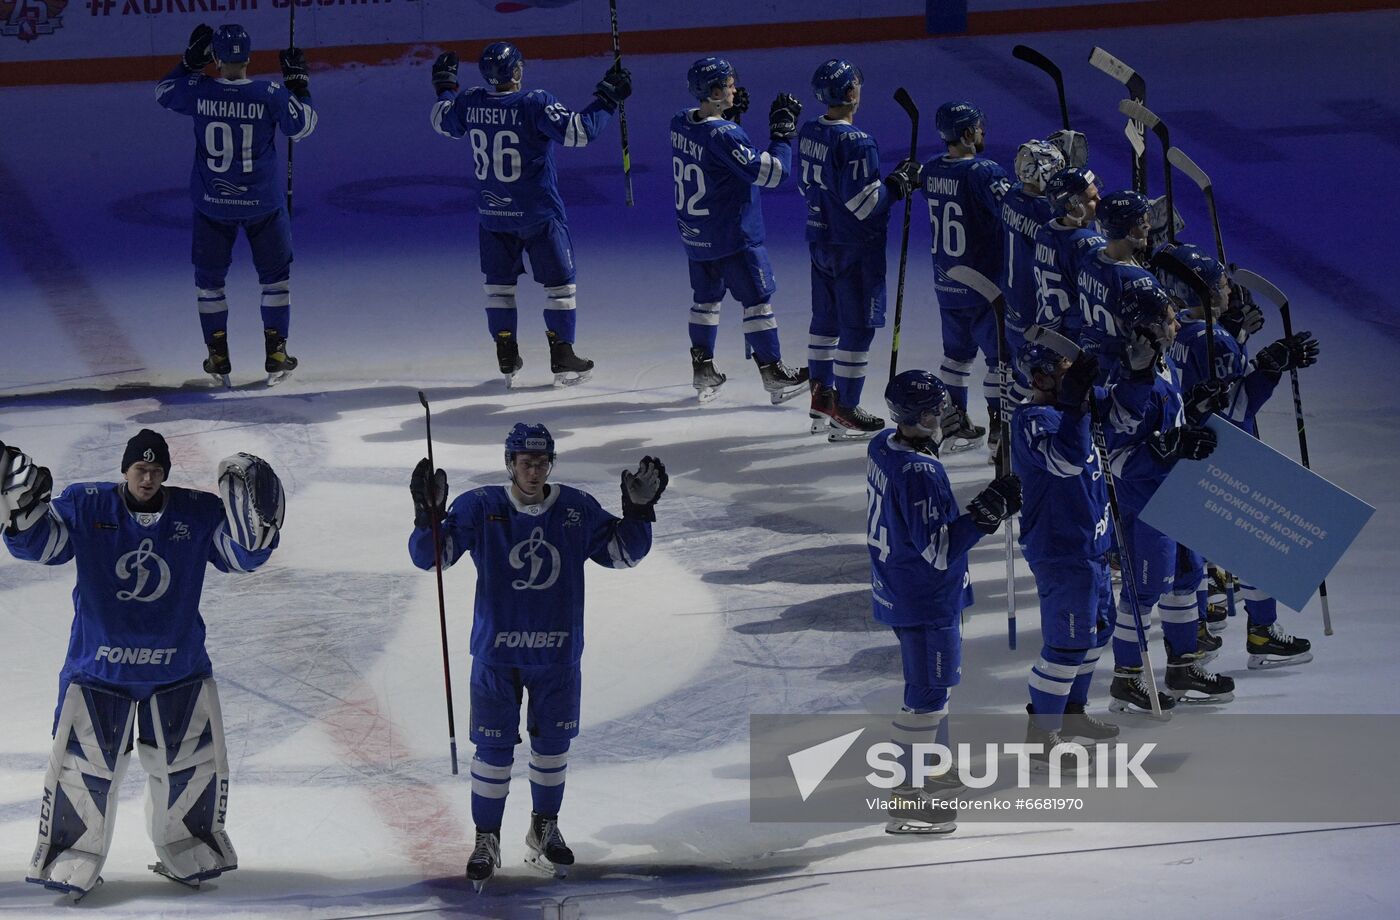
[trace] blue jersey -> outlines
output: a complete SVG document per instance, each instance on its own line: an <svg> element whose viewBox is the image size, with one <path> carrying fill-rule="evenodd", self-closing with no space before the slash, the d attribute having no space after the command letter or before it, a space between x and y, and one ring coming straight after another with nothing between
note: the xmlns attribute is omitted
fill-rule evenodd
<svg viewBox="0 0 1400 920"><path fill-rule="evenodd" d="M1257 436L1256 415L1281 380L1281 375L1257 369L1249 359L1246 348L1218 324L1214 324L1216 377L1229 385L1229 402L1220 415L1242 430ZM1180 369L1182 392L1187 393L1198 383L1210 379L1205 320L1190 320L1181 325L1171 351L1171 356Z"/></svg>
<svg viewBox="0 0 1400 920"><path fill-rule="evenodd" d="M475 86L456 95L449 91L441 93L431 112L431 124L438 133L454 139L468 138L471 148L480 227L493 231L522 232L551 220L566 221L566 215L559 191L552 146L558 142L566 147L583 147L599 135L611 117L607 107L597 98L580 112L571 112L544 90L501 92Z"/></svg>
<svg viewBox="0 0 1400 920"><path fill-rule="evenodd" d="M709 262L764 243L764 226L758 190L777 188L791 171L791 143L784 139L772 140L766 152L757 150L740 125L715 116L698 121L698 108L679 112L672 120L670 134L672 149L677 225L690 260Z"/></svg>
<svg viewBox="0 0 1400 920"><path fill-rule="evenodd" d="M163 687L212 673L205 647L205 625L198 610L207 563L224 572L250 572L267 560L280 537L267 549L252 553L231 538L221 498L211 493L164 486L164 509L147 524L126 507L122 483L75 483L51 503L49 514L23 533L3 537L13 557L52 566L76 560L77 576L73 596L75 612L62 679L109 688L141 700Z"/></svg>
<svg viewBox="0 0 1400 920"><path fill-rule="evenodd" d="M1045 222L1035 236L1034 270L1038 296L1037 322L1044 327L1061 332L1073 341L1078 342L1082 325L1077 278L1080 262L1092 257L1107 241L1094 229L1069 226L1056 219Z"/></svg>
<svg viewBox="0 0 1400 920"><path fill-rule="evenodd" d="M1088 415L1081 412L1067 412L1053 405L1024 403L1016 407L1011 420L1012 467L1022 480L1023 498L1019 541L1025 558L1032 564L1054 559L1097 559L1103 557L1110 547L1108 495L1097 453L1093 446ZM1100 406L1107 402L1107 393L1101 388L1095 388Z"/></svg>
<svg viewBox="0 0 1400 920"><path fill-rule="evenodd" d="M536 506L519 505L505 486L486 486L464 493L454 500L441 527L443 568L470 552L477 574L470 647L472 655L484 662L522 667L578 663L583 653L584 563L588 560L612 568L634 567L651 549L651 523L613 517L589 494L568 486L549 484L547 497ZM413 563L424 570L434 568L433 534L428 527L418 527L408 539Z"/></svg>
<svg viewBox="0 0 1400 920"><path fill-rule="evenodd" d="M879 150L874 138L845 121L833 121L823 116L803 124L798 140L800 186L807 205L806 241L829 246L884 248L892 197L879 176Z"/></svg>
<svg viewBox="0 0 1400 920"><path fill-rule="evenodd" d="M1123 332L1119 327L1118 304L1124 290L1135 287L1158 286L1158 281L1148 270L1133 262L1120 262L1112 259L1103 248L1079 261L1076 277L1080 314L1080 326L1078 342L1082 349L1096 355L1104 374L1120 361L1124 343Z"/></svg>
<svg viewBox="0 0 1400 920"><path fill-rule="evenodd" d="M973 601L968 575L968 552L982 535L968 514L962 513L956 504L946 472L935 456L917 451L895 438L897 431L887 429L872 439L867 451L867 541L871 562L874 619L891 626L956 624L963 608Z"/></svg>
<svg viewBox="0 0 1400 920"><path fill-rule="evenodd" d="M305 139L314 129L318 120L309 96L300 99L277 82L265 80L229 80L190 73L180 64L157 85L156 98L164 107L193 118L195 148L190 191L196 210L216 220L232 220L265 215L285 206L286 163L276 154L275 135L279 129L293 141Z"/></svg>
<svg viewBox="0 0 1400 920"><path fill-rule="evenodd" d="M1105 433L1111 470L1115 478L1116 494L1124 509L1135 514L1143 508L1173 467L1170 463L1162 463L1153 455L1146 442L1152 435L1185 425L1179 371L1168 356L1151 375L1130 373L1120 364L1112 373L1111 397Z"/></svg>
<svg viewBox="0 0 1400 920"><path fill-rule="evenodd" d="M992 160L980 156L952 159L945 156L929 160L921 168L919 189L927 201L932 241L931 245L935 274L935 291L940 309L958 309L987 305L985 296L948 277L947 270L955 266L969 266L996 284L1003 268L1000 203L1011 183L1004 170Z"/></svg>
<svg viewBox="0 0 1400 920"><path fill-rule="evenodd" d="M1033 196L1025 192L1019 183L1005 193L1000 205L1000 216L1004 231L1003 261L1005 266L999 282L1006 301L1006 326L1020 334L1037 319L1039 301L1039 284L1035 260L1036 240L1042 229L1054 217L1049 202L1044 196Z"/></svg>

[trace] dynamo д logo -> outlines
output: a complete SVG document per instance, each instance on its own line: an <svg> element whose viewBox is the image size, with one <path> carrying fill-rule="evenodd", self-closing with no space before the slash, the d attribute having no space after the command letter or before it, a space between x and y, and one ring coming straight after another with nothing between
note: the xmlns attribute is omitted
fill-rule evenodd
<svg viewBox="0 0 1400 920"><path fill-rule="evenodd" d="M131 590L119 590L116 594L117 599L124 601L153 602L164 596L170 584L170 571L166 562L153 550L153 541L148 538L141 542L137 549L126 553L119 557L115 566L115 572L118 578L123 580L134 579L135 583ZM153 571L148 565L154 566L156 584L151 588Z"/></svg>
<svg viewBox="0 0 1400 920"><path fill-rule="evenodd" d="M514 546L509 553L509 563L513 569L520 570L526 568L528 559L529 573L525 578L514 580L511 586L517 590L547 590L558 580L560 565L560 553L544 537L542 528L536 526L529 537Z"/></svg>

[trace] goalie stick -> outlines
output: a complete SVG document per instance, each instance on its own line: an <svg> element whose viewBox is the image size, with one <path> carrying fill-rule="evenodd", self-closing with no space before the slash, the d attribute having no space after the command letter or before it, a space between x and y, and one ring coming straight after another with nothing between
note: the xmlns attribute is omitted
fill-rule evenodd
<svg viewBox="0 0 1400 920"><path fill-rule="evenodd" d="M1126 87L1131 98L1140 104L1146 104L1146 88L1145 79L1133 69L1103 49L1097 46L1092 49L1089 59L1090 65L1112 77ZM1132 188L1141 193L1146 193L1145 145L1143 141L1143 124L1133 121L1127 126L1125 133L1134 151L1132 163Z"/></svg>
<svg viewBox="0 0 1400 920"><path fill-rule="evenodd" d="M1164 158L1163 164L1164 191L1167 208L1166 232L1169 243L1175 245L1179 219L1174 205L1171 162L1165 156L1171 148L1169 132L1165 123L1154 113L1144 105L1131 99L1126 99L1119 102L1119 111L1130 119L1139 122L1156 135L1161 144Z"/></svg>
<svg viewBox="0 0 1400 920"><path fill-rule="evenodd" d="M295 143L289 136L287 140L287 188L286 193L288 218L290 219L293 213L293 154ZM295 2L288 2L289 14L289 48L295 47ZM227 378L224 383L227 387Z"/></svg>
<svg viewBox="0 0 1400 920"><path fill-rule="evenodd" d="M969 266L957 264L946 272L950 278L976 291L987 300L996 318L998 333L998 372L1000 394L998 415L1002 426L1002 435L996 458L996 470L999 477L1011 473L1010 448L1010 386L1011 376L1005 332L1005 298L998 286L984 275ZM1013 519L1005 521L1005 552L1008 626L1008 647L1015 650L1017 641Z"/></svg>
<svg viewBox="0 0 1400 920"><path fill-rule="evenodd" d="M1233 280L1254 293L1270 301L1279 309L1285 337L1291 338L1293 334L1289 301L1279 288L1256 273L1243 269L1236 269L1232 274ZM1301 461L1305 468L1311 469L1305 431L1305 426L1297 368L1290 368L1290 378ZM1325 578L1319 586L1319 597L1321 603L1325 636L1333 635Z"/></svg>
<svg viewBox="0 0 1400 920"><path fill-rule="evenodd" d="M913 191L911 189L909 194L905 196L896 299L891 351L889 378L892 382L897 373L897 366L907 265ZM919 111L907 90L903 87L899 87L894 94L894 98L911 120L910 160L917 160L917 152Z"/></svg>
<svg viewBox="0 0 1400 920"><path fill-rule="evenodd" d="M1024 44L1018 44L1011 49L1013 57L1031 64L1049 75L1054 82L1056 88L1063 129L1067 130L1071 128L1064 85L1063 75L1061 69L1042 53Z"/></svg>
<svg viewBox="0 0 1400 920"><path fill-rule="evenodd" d="M1094 390L1091 386L1088 392L1091 434L1107 493L1114 532L1119 535L1119 551L1122 558L1121 570L1127 595L1132 598L1131 609L1137 634L1137 640L1147 677L1153 718L1164 719L1147 637L1147 632L1137 600L1135 567L1129 555L1123 535L1122 517L1100 415L1100 410ZM1080 350L1076 344L1060 333L1032 324L1025 332L1026 341L1041 344L1072 361L1078 357Z"/></svg>
<svg viewBox="0 0 1400 920"><path fill-rule="evenodd" d="M452 775L458 775L458 761L452 691L450 680L450 664L446 624L443 579L441 525L435 512L432 516L432 531L434 547L434 563L436 576L445 687L448 728ZM418 390L418 398L425 411L426 435L429 466L429 482L434 482L437 468L433 459L431 428L431 412L428 399L423 391Z"/></svg>

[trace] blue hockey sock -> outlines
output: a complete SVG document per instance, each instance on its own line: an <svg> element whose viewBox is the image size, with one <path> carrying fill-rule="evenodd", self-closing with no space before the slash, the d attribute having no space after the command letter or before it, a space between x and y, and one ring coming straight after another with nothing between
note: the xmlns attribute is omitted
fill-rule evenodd
<svg viewBox="0 0 1400 920"><path fill-rule="evenodd" d="M946 729L943 725L947 712L946 693L942 704L937 710L925 711L914 711L905 706L892 722L892 740L900 751L898 760L906 778L913 776L913 744L926 744L937 741L939 732L943 732L946 740Z"/></svg>
<svg viewBox="0 0 1400 920"><path fill-rule="evenodd" d="M809 328L808 365L810 379L819 383L828 388L833 388L835 384L834 369L834 353L839 340L837 336Z"/></svg>
<svg viewBox="0 0 1400 920"><path fill-rule="evenodd" d="M1101 645L1086 651L1083 661L1079 665L1067 699L1067 703L1083 706L1087 704L1090 688L1097 663L1108 641L1104 641Z"/></svg>
<svg viewBox="0 0 1400 920"><path fill-rule="evenodd" d="M837 348L834 353L835 366L834 370L838 404L847 407L859 406L869 360L869 347L874 337L874 328L841 329Z"/></svg>
<svg viewBox="0 0 1400 920"><path fill-rule="evenodd" d="M563 799L568 755L569 739L532 738L531 743L531 754L529 774L532 796L533 810L540 815L557 816Z"/></svg>
<svg viewBox="0 0 1400 920"><path fill-rule="evenodd" d="M289 298L289 278L280 281L263 284L261 294L261 313L264 329L274 329L282 339L288 338L290 313Z"/></svg>
<svg viewBox="0 0 1400 920"><path fill-rule="evenodd" d="M966 412L968 403L968 388L965 386L950 386L946 387L952 403L959 409Z"/></svg>
<svg viewBox="0 0 1400 920"><path fill-rule="evenodd" d="M509 788L510 775L513 762L513 749L478 746L470 765L472 783L471 790L471 802L473 822L478 830L499 830L501 824Z"/></svg>
<svg viewBox="0 0 1400 920"><path fill-rule="evenodd" d="M776 320L773 315L771 305L766 302L744 308L743 334L748 349L760 364L770 364L779 361L781 356Z"/></svg>
<svg viewBox="0 0 1400 920"><path fill-rule="evenodd" d="M720 303L694 303L690 311L689 332L692 347L698 347L713 358L717 338L717 333L720 311Z"/></svg>
<svg viewBox="0 0 1400 920"><path fill-rule="evenodd" d="M197 286L197 301L203 339L206 345L212 342L214 333L227 331L228 309L223 286L205 288Z"/></svg>
<svg viewBox="0 0 1400 920"><path fill-rule="evenodd" d="M1117 616L1112 644L1115 667L1137 668L1143 665L1142 653L1138 643L1138 635L1130 601L1125 597L1120 599L1117 609ZM1144 631L1149 626L1150 606L1142 612Z"/></svg>
<svg viewBox="0 0 1400 920"><path fill-rule="evenodd" d="M1249 626L1270 626L1277 620L1277 605L1275 600L1254 586L1241 583L1240 587Z"/></svg>
<svg viewBox="0 0 1400 920"><path fill-rule="evenodd" d="M576 285L571 283L562 285L545 287L547 298L544 315L547 330L553 333L559 341L570 343L575 342L576 322Z"/></svg>
<svg viewBox="0 0 1400 920"><path fill-rule="evenodd" d="M1059 731L1070 692L1078 674L1078 670L1086 655L1086 650L1060 649L1045 645L1037 662L1033 665L1028 683L1031 706L1036 725L1043 730Z"/></svg>

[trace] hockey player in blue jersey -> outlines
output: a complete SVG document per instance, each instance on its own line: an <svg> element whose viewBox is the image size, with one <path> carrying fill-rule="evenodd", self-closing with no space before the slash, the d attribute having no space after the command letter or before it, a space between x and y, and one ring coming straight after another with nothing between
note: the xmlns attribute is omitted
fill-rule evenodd
<svg viewBox="0 0 1400 920"><path fill-rule="evenodd" d="M727 378L713 363L721 301L728 290L743 306L743 334L774 405L807 391L808 369L793 370L782 362L777 325L770 301L777 288L764 242L764 226L758 190L778 188L791 172L791 145L802 106L792 95L780 94L770 106L770 142L766 150L756 149L737 120L747 106L747 92L738 98L734 68L726 59L708 56L693 63L686 76L690 92L700 105L675 114L670 125L677 225L687 254L693 298L689 326L693 382L701 403L713 399Z"/></svg>
<svg viewBox="0 0 1400 920"><path fill-rule="evenodd" d="M1079 259L1075 282L1079 300L1080 326L1078 343L1082 349L1099 357L1101 384L1117 363L1117 359L1126 344L1119 319L1120 303L1129 291L1159 287L1157 279L1144 265L1150 230L1149 216L1150 204L1146 196L1134 191L1112 192L1100 200L1095 213L1106 245Z"/></svg>
<svg viewBox="0 0 1400 920"><path fill-rule="evenodd" d="M1018 182L1003 195L999 212L1004 232L1003 260L1004 270L999 279L1006 302L1006 331L1009 354L1015 356L1024 342L1025 329L1037 321L1039 290L1035 269L1035 244L1037 236L1055 215L1054 207L1044 191L1050 179L1064 169L1064 157L1056 146L1042 140L1031 140L1019 146L1014 165ZM995 417L988 436L989 452L995 455ZM1018 380L1025 387L1030 381ZM1019 375L1019 365L1012 369Z"/></svg>
<svg viewBox="0 0 1400 920"><path fill-rule="evenodd" d="M1126 287L1117 303L1123 338L1122 361L1112 373L1113 405L1106 434L1124 531L1117 535L1133 576L1124 578L1113 642L1115 677L1110 689L1115 711L1151 711L1151 701L1141 676L1143 663L1135 626L1134 605L1145 628L1150 622L1153 609L1161 601L1163 637L1169 659L1162 709L1178 700L1226 702L1233 697L1233 679L1206 671L1198 639L1198 614L1194 592L1179 600L1173 592L1178 554L1177 542L1139 519L1140 513L1177 462L1205 460L1216 447L1216 434L1200 423L1219 405L1216 392L1202 387L1183 396L1177 369L1169 353L1179 328L1171 298L1156 284Z"/></svg>
<svg viewBox="0 0 1400 920"><path fill-rule="evenodd" d="M162 106L192 118L195 144L190 193L194 204L192 257L203 340L209 352L203 369L227 387L232 366L227 336L228 310L224 286L239 228L247 237L261 288L261 310L268 384L275 384L297 367L298 360L287 353L290 316L291 223L286 204L285 171L277 155L275 136L279 130L292 142L306 139L316 127L317 117L310 95L306 55L295 46L279 52L284 84L247 78L251 46L248 34L241 26L230 24L215 30L202 24L194 29L180 63L156 86L156 97ZM212 79L201 72L213 60L221 75Z"/></svg>
<svg viewBox="0 0 1400 920"><path fill-rule="evenodd" d="M1017 353L1018 371L1029 383L1030 399L1015 409L1009 427L1012 467L1021 478L1024 492L1019 543L1038 585L1043 646L1029 677L1029 743L1043 743L1046 754L1066 736L1097 741L1117 736L1118 727L1087 715L1088 694L1096 664L1113 634L1115 618L1109 567L1110 519L1107 489L1090 428L1090 390L1098 374L1096 358L1082 353L1073 363L1038 342L1023 342ZM1106 406L1109 401L1108 392L1098 387L1092 406ZM1033 765L1049 763L1045 754L1032 756Z"/></svg>
<svg viewBox="0 0 1400 920"><path fill-rule="evenodd" d="M121 462L123 482L76 482L51 501L51 474L17 449L0 444L0 515L6 547L14 558L53 566L75 561L74 617L67 657L60 675L53 747L45 780L38 844L28 867L27 880L80 897L97 885L112 838L119 788L134 744L148 777L147 825L159 859L155 871L191 886L237 868L238 859L225 830L229 772L219 700L199 610L206 565L231 573L252 572L264 563L278 544L284 505L281 483L266 462L245 453L225 459L218 469L221 495L165 485L171 466L169 450L160 434L145 428L128 441Z"/></svg>
<svg viewBox="0 0 1400 920"><path fill-rule="evenodd" d="M832 59L819 66L812 77L813 92L826 108L825 114L804 124L799 135L799 180L807 207L806 236L811 256L812 315L808 356L811 390L810 416L814 433L827 429L829 441L869 439L884 427L884 421L865 411L860 404L874 331L884 325L886 308L886 233L891 203L909 195L918 166L911 161L902 162L888 177L880 178L878 147L873 137L852 125L860 104L863 80L860 70L848 60Z"/></svg>
<svg viewBox="0 0 1400 920"><path fill-rule="evenodd" d="M533 278L546 289L545 325L556 386L575 385L590 376L594 363L573 353L576 329L576 273L573 250L554 162L553 146L584 147L600 134L618 105L631 94L630 72L616 65L596 84L593 100L580 112L571 112L548 91L522 89L524 62L518 48L507 42L495 42L483 49L478 70L489 85L458 92L458 58L454 52L443 52L432 66L432 81L436 99L430 116L434 131L446 137L470 141L478 212L480 265L485 278L488 328L496 347L499 367L509 388L523 365L517 340L516 287L528 255Z"/></svg>
<svg viewBox="0 0 1400 920"><path fill-rule="evenodd" d="M1228 274L1220 263L1192 244L1165 246L1152 261L1165 288L1185 306L1185 319L1171 352L1180 369L1184 391L1216 378L1222 388L1224 406L1218 414L1251 435L1258 437L1257 413L1272 394L1285 370L1310 367L1317 361L1319 346L1308 331L1267 344L1251 361L1247 347L1248 337L1263 327L1263 316L1257 305L1232 289ZM1310 641L1287 634L1277 624L1277 601L1252 584L1240 584L1248 622L1246 642L1249 668L1260 669L1311 661ZM1178 560L1177 579L1174 589L1183 605L1188 595L1196 598L1198 611L1205 606L1204 563L1201 557L1183 548ZM1210 374L1205 309L1213 310L1215 374ZM1204 305L1186 277L1187 273L1213 291L1212 303Z"/></svg>
<svg viewBox="0 0 1400 920"><path fill-rule="evenodd" d="M448 509L446 473L432 470L426 457L415 468L411 482L416 522L408 543L413 563L424 570L434 568L436 537L444 569L469 552L477 574L470 644L473 659L471 679L472 811L477 835L466 873L478 890L500 865L500 830L519 731L521 700L528 694L526 729L530 739L530 781L533 811L526 841L531 865L563 878L575 858L557 828L570 742L578 735L584 604L584 565L588 560L612 568L632 568L650 551L654 507L669 481L663 464L644 456L637 471L622 473L622 519L610 515L591 495L575 488L547 482L556 458L554 440L544 425L516 424L505 438L505 463L511 485L478 487L457 497Z"/></svg>
<svg viewBox="0 0 1400 920"><path fill-rule="evenodd" d="M993 533L1021 507L1021 484L1015 475L1000 476L974 497L964 513L957 507L946 472L938 459L941 417L948 398L943 383L925 369L901 372L888 385L884 395L895 429L879 432L867 449L867 544L871 561L873 618L891 627L900 643L904 682L904 706L893 724L893 740L900 748L906 777L910 776L911 745L933 741L947 712L950 689L959 683L961 672L961 611L972 602L967 553L980 538ZM896 787L887 832L898 834L947 833L954 829L955 809L933 807L936 792L959 788L956 777L947 775L922 788Z"/></svg>
<svg viewBox="0 0 1400 920"><path fill-rule="evenodd" d="M1079 264L1104 246L1107 242L1098 232L1096 220L1100 191L1094 174L1089 169L1071 167L1056 174L1047 182L1046 195L1055 216L1036 233L1034 270L1039 300L1036 322L1039 326L1058 332L1077 344L1082 324L1077 279Z"/></svg>
<svg viewBox="0 0 1400 920"><path fill-rule="evenodd" d="M936 128L946 147L946 153L924 162L917 183L928 204L934 271L934 287L938 303L944 358L939 374L949 389L948 415L943 421L945 451L960 451L977 447L987 430L972 423L967 412L969 382L978 351L982 351L987 366L982 385L990 420L999 418L1000 391L996 365L998 353L996 321L989 302L982 293L948 277L949 268L963 266L979 272L993 288L1003 272L1001 201L1011 183L1006 173L996 162L982 155L985 141L985 120L981 109L968 102L945 102L935 114Z"/></svg>

